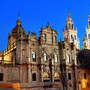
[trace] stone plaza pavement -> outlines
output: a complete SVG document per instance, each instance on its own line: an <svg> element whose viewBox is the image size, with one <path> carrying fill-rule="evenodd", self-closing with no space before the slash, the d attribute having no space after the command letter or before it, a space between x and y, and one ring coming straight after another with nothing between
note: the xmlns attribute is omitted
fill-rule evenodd
<svg viewBox="0 0 90 90"><path fill-rule="evenodd" d="M18 90L16 89L10 88L0 87L0 90Z"/></svg>

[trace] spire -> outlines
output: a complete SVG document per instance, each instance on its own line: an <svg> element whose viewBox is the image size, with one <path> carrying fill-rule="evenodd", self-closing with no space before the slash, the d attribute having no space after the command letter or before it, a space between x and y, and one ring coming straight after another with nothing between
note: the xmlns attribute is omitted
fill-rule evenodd
<svg viewBox="0 0 90 90"><path fill-rule="evenodd" d="M68 7L68 15L66 23L65 30L74 30L74 27L72 19L70 16L70 12Z"/></svg>
<svg viewBox="0 0 90 90"><path fill-rule="evenodd" d="M89 9L89 13L88 24L88 28L90 28L90 9ZM89 8L90 8L90 2L89 4Z"/></svg>
<svg viewBox="0 0 90 90"><path fill-rule="evenodd" d="M20 14L20 11L19 11L17 23L18 26L21 26Z"/></svg>
<svg viewBox="0 0 90 90"><path fill-rule="evenodd" d="M90 1L89 4L89 16L88 21L90 21Z"/></svg>
<svg viewBox="0 0 90 90"><path fill-rule="evenodd" d="M19 10L18 18L20 21L20 12Z"/></svg>
<svg viewBox="0 0 90 90"><path fill-rule="evenodd" d="M68 19L70 17L70 13L69 8L68 6Z"/></svg>
<svg viewBox="0 0 90 90"><path fill-rule="evenodd" d="M72 22L72 18L70 16L70 11L68 6L68 13L67 22Z"/></svg>

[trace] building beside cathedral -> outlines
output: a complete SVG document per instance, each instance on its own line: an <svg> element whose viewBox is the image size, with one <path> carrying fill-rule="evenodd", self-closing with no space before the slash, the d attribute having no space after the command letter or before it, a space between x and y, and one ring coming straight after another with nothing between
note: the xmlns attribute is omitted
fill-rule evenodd
<svg viewBox="0 0 90 90"><path fill-rule="evenodd" d="M6 49L2 52L0 52L0 87L7 87L14 88L18 90L89 90L90 88L90 65L89 67L90 59L90 44L89 40L90 34L90 14L89 17L89 23L87 28L86 26L87 37L87 39L85 34L84 36L82 50L79 49L79 40L77 34L77 29L74 28L73 22L69 11L66 23L65 30L63 30L64 40L63 42L60 38L60 42L58 42L57 37L57 31L52 29L51 28L48 21L48 25L45 28L41 26L40 35L39 37L36 37L36 33L32 33L29 31L27 35L26 32L23 28L21 24L20 15L19 18L18 18L16 26L11 30L11 34L9 35L8 36L8 45Z"/></svg>

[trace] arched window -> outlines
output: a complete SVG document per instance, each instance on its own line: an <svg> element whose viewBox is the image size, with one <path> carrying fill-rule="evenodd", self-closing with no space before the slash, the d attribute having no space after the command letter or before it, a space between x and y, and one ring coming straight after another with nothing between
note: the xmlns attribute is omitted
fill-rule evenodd
<svg viewBox="0 0 90 90"><path fill-rule="evenodd" d="M57 71L54 76L54 77L59 78L60 76L60 75Z"/></svg>
<svg viewBox="0 0 90 90"><path fill-rule="evenodd" d="M36 81L36 73L33 73L32 76L32 81Z"/></svg>
<svg viewBox="0 0 90 90"><path fill-rule="evenodd" d="M71 80L71 73L68 73L68 79Z"/></svg>
<svg viewBox="0 0 90 90"><path fill-rule="evenodd" d="M3 81L3 73L0 73L0 81Z"/></svg>
<svg viewBox="0 0 90 90"><path fill-rule="evenodd" d="M71 38L73 41L73 36L71 34Z"/></svg>
<svg viewBox="0 0 90 90"><path fill-rule="evenodd" d="M32 56L33 62L36 62L36 53L34 52L32 52Z"/></svg>
<svg viewBox="0 0 90 90"><path fill-rule="evenodd" d="M72 30L73 28L73 23L72 25Z"/></svg>
<svg viewBox="0 0 90 90"><path fill-rule="evenodd" d="M46 72L44 72L43 75L44 78L48 78L49 76L50 75Z"/></svg>
<svg viewBox="0 0 90 90"><path fill-rule="evenodd" d="M70 57L71 56L67 55L67 60L69 64L70 62Z"/></svg>
<svg viewBox="0 0 90 90"><path fill-rule="evenodd" d="M55 55L55 61L57 64L57 55Z"/></svg>
<svg viewBox="0 0 90 90"><path fill-rule="evenodd" d="M47 57L46 59L47 55L45 53L44 56L44 61L46 61Z"/></svg>
<svg viewBox="0 0 90 90"><path fill-rule="evenodd" d="M57 43L57 36L55 36L55 43Z"/></svg>

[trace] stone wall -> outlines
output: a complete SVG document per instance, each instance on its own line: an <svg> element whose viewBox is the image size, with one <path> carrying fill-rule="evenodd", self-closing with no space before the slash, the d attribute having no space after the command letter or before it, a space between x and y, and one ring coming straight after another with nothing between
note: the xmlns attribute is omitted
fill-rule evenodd
<svg viewBox="0 0 90 90"><path fill-rule="evenodd" d="M0 73L3 73L3 81L0 81L0 83L2 82L6 83L4 82L19 82L19 66L13 65L0 65Z"/></svg>

